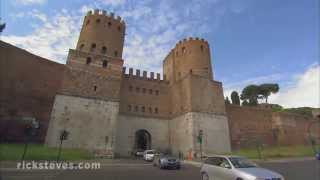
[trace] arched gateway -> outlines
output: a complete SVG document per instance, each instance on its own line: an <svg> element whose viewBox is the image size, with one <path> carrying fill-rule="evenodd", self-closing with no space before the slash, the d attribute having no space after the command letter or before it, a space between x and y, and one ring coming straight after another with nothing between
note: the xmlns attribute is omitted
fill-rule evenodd
<svg viewBox="0 0 320 180"><path fill-rule="evenodd" d="M149 132L146 130L142 129L137 131L136 130L135 137L135 144L134 148L137 150L144 150L151 149L151 136Z"/></svg>

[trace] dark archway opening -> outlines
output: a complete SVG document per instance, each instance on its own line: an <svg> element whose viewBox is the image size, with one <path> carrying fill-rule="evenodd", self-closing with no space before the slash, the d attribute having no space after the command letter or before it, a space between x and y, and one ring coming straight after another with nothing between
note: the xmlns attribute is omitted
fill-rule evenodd
<svg viewBox="0 0 320 180"><path fill-rule="evenodd" d="M151 149L151 136L149 132L145 130L138 130L137 132L136 130L135 137L135 149L140 150L146 150Z"/></svg>

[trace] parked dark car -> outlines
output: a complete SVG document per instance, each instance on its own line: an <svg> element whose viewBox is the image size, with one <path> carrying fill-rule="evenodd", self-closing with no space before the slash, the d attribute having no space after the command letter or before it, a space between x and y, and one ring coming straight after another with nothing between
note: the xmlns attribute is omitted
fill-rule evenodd
<svg viewBox="0 0 320 180"><path fill-rule="evenodd" d="M181 167L181 165L179 159L176 158L172 156L168 155L163 155L159 154L161 155L155 155L153 163L154 166L158 166L161 169L180 169Z"/></svg>

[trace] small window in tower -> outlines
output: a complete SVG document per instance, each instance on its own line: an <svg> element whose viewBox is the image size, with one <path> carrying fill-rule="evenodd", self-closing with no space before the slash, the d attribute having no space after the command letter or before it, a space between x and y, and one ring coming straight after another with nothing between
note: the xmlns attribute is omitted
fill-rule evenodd
<svg viewBox="0 0 320 180"><path fill-rule="evenodd" d="M158 108L155 108L155 113L158 114Z"/></svg>
<svg viewBox="0 0 320 180"><path fill-rule="evenodd" d="M110 22L108 22L108 26L111 27L112 23Z"/></svg>
<svg viewBox="0 0 320 180"><path fill-rule="evenodd" d="M94 86L94 91L97 91L97 86Z"/></svg>
<svg viewBox="0 0 320 180"><path fill-rule="evenodd" d="M94 42L91 46L91 51L94 51L96 47L96 44Z"/></svg>
<svg viewBox="0 0 320 180"><path fill-rule="evenodd" d="M129 110L127 111L132 111L132 106L130 105L128 105L127 109Z"/></svg>
<svg viewBox="0 0 320 180"><path fill-rule="evenodd" d="M129 91L132 92L133 88L132 86L129 86Z"/></svg>
<svg viewBox="0 0 320 180"><path fill-rule="evenodd" d="M136 87L136 92L139 93L140 92L140 88L138 87Z"/></svg>
<svg viewBox="0 0 320 180"><path fill-rule="evenodd" d="M143 88L142 91L145 95L146 92L146 88Z"/></svg>
<svg viewBox="0 0 320 180"><path fill-rule="evenodd" d="M158 97L159 94L159 90L156 90L155 93Z"/></svg>
<svg viewBox="0 0 320 180"><path fill-rule="evenodd" d="M200 47L201 51L202 53L204 49L203 45L202 44Z"/></svg>
<svg viewBox="0 0 320 180"><path fill-rule="evenodd" d="M91 57L87 57L86 62L87 66L88 65L90 64L92 60L91 61Z"/></svg>
<svg viewBox="0 0 320 180"><path fill-rule="evenodd" d="M191 70L193 69L190 69L190 73L191 75L193 71Z"/></svg>
<svg viewBox="0 0 320 180"><path fill-rule="evenodd" d="M84 47L84 44L81 44L79 48L81 51Z"/></svg>
<svg viewBox="0 0 320 180"><path fill-rule="evenodd" d="M89 25L90 21L91 20L87 20L86 23L86 25Z"/></svg>
<svg viewBox="0 0 320 180"><path fill-rule="evenodd" d="M97 18L96 23L100 23L101 21L102 20L98 19Z"/></svg>
<svg viewBox="0 0 320 180"><path fill-rule="evenodd" d="M178 56L178 51L176 51L176 56Z"/></svg>
<svg viewBox="0 0 320 180"><path fill-rule="evenodd" d="M153 90L151 89L149 89L149 94L153 94Z"/></svg>
<svg viewBox="0 0 320 180"><path fill-rule="evenodd" d="M152 109L153 108L149 107L149 113L152 113Z"/></svg>
<svg viewBox="0 0 320 180"><path fill-rule="evenodd" d="M121 27L119 25L118 27L118 31L120 32L121 31Z"/></svg>
<svg viewBox="0 0 320 180"><path fill-rule="evenodd" d="M139 110L138 106L135 106L135 112L138 112L138 108Z"/></svg>
<svg viewBox="0 0 320 180"><path fill-rule="evenodd" d="M118 55L118 52L116 50L114 53L115 57L119 56Z"/></svg>
<svg viewBox="0 0 320 180"><path fill-rule="evenodd" d="M142 106L141 111L144 112L145 112L145 106Z"/></svg>
<svg viewBox="0 0 320 180"><path fill-rule="evenodd" d="M185 54L186 52L186 48L184 47L182 47L182 54Z"/></svg>
<svg viewBox="0 0 320 180"><path fill-rule="evenodd" d="M107 50L107 49L104 45L101 50L102 55L103 54L106 54Z"/></svg>
<svg viewBox="0 0 320 180"><path fill-rule="evenodd" d="M103 62L102 67L106 68L108 64L108 61L107 60L103 60Z"/></svg>

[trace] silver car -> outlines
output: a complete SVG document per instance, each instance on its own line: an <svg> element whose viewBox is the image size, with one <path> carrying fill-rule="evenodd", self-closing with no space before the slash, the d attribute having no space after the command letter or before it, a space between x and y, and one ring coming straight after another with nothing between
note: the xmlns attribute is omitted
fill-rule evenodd
<svg viewBox="0 0 320 180"><path fill-rule="evenodd" d="M200 172L202 180L284 180L283 176L278 173L262 168L258 167L257 165L245 158L237 156L211 156L206 159L201 168Z"/></svg>
<svg viewBox="0 0 320 180"><path fill-rule="evenodd" d="M160 154L156 154L154 158L153 164L154 166L158 166L161 169L180 169L181 165L180 160L172 156Z"/></svg>

